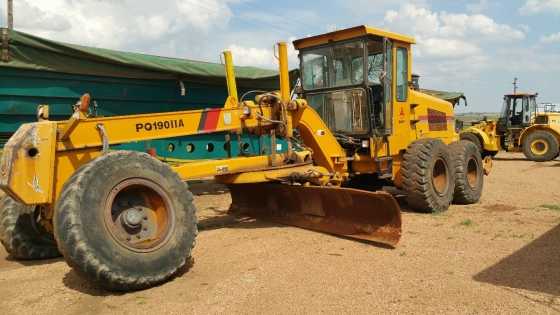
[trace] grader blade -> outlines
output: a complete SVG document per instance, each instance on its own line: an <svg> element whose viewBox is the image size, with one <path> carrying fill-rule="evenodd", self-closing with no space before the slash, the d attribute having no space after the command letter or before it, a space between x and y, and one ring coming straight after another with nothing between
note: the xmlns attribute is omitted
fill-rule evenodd
<svg viewBox="0 0 560 315"><path fill-rule="evenodd" d="M299 186L280 184L240 184L238 185L230 185L232 204L230 211L245 214L259 218L269 219L279 223L346 237L376 242L396 246L401 236L401 214L399 205L391 195L385 192L371 192L353 189L333 187Z"/></svg>

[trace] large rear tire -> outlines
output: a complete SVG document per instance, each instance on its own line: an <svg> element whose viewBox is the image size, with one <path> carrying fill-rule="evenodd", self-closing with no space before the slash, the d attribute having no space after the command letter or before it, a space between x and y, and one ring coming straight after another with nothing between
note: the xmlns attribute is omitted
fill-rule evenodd
<svg viewBox="0 0 560 315"><path fill-rule="evenodd" d="M471 132L465 132L460 134L460 138L461 140L465 140L473 143L481 154L482 154L484 150L483 147L481 139L475 134Z"/></svg>
<svg viewBox="0 0 560 315"><path fill-rule="evenodd" d="M549 132L542 130L537 130L532 132L526 136L523 142L523 151L525 155L529 160L537 162L543 162L550 161L554 159L558 156L559 152L559 145L558 141L554 135Z"/></svg>
<svg viewBox="0 0 560 315"><path fill-rule="evenodd" d="M56 208L54 219L54 228L59 247L68 264L76 270L78 274L109 290L124 291L144 289L161 283L173 277L189 261L197 232L196 218L192 195L187 186L169 166L143 153L124 151L116 151L95 159L78 170L65 184Z"/></svg>
<svg viewBox="0 0 560 315"><path fill-rule="evenodd" d="M17 202L0 191L0 240L5 249L14 259L23 260L32 260L56 258L60 256L56 243L52 234L46 231L37 221L38 210L32 206L27 206Z"/></svg>
<svg viewBox="0 0 560 315"><path fill-rule="evenodd" d="M407 203L413 209L422 212L439 212L446 211L449 207L453 198L455 182L455 167L448 146L438 139L421 139L413 143L408 147L403 159L402 168L403 189L407 192Z"/></svg>
<svg viewBox="0 0 560 315"><path fill-rule="evenodd" d="M453 200L454 203L459 204L473 204L478 202L482 194L484 173L481 155L476 146L470 141L461 140L461 141L450 144L450 150L454 159L456 180L455 178L455 190Z"/></svg>

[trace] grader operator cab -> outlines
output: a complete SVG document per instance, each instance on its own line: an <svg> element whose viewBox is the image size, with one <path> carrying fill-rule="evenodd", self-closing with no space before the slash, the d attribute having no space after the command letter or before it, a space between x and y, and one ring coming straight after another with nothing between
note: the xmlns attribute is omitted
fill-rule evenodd
<svg viewBox="0 0 560 315"><path fill-rule="evenodd" d="M424 212L445 211L451 203L476 203L480 198L483 182L481 157L473 143L460 141L455 131L452 104L409 88L413 38L363 26L294 41L295 47L300 50L302 81L300 97L292 98L288 73L286 43L279 43L280 91L263 93L252 100L238 99L231 53L224 52L229 95L223 108L152 114L106 117L90 117L88 109L90 98L84 95L68 121L51 121L43 114L39 122L23 125L6 145L0 164L0 188L8 194L0 200L0 240L14 259L35 259L61 255L81 275L109 290L132 290L146 288L170 279L189 260L197 231L196 217L191 195L184 181L211 176L218 182L229 185L232 197L231 210L308 229L396 246L401 236L401 211L396 199L387 192L351 189L343 186L357 176L367 176L394 185L406 194L407 207ZM243 132L270 138L270 144L259 148L261 155L229 154L227 159L164 163L155 156L137 152L111 150L111 146L121 143L218 132L224 135L224 151L244 144L237 140ZM288 144L288 152L276 152L276 138L283 138Z"/></svg>
<svg viewBox="0 0 560 315"><path fill-rule="evenodd" d="M494 156L501 150L512 152L523 152L527 159L538 162L544 162L552 160L558 157L560 153L559 145L560 141L560 114L552 104L537 105L537 93L516 93L504 95L504 103L498 120L484 120L468 128L461 133L461 138L473 142L481 151L483 156Z"/></svg>

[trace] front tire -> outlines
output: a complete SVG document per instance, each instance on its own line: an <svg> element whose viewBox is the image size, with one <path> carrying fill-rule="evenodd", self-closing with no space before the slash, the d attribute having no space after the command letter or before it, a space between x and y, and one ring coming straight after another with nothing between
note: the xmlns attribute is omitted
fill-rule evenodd
<svg viewBox="0 0 560 315"><path fill-rule="evenodd" d="M524 154L529 160L537 162L543 162L550 161L554 159L558 156L559 152L559 145L558 141L554 135L549 132L542 130L537 130L532 132L526 136L523 142L523 150Z"/></svg>
<svg viewBox="0 0 560 315"><path fill-rule="evenodd" d="M455 180L454 164L450 154L448 146L438 139L421 139L413 143L408 147L403 159L402 168L403 189L407 192L407 202L409 206L415 210L422 212L442 212L448 209L452 201L454 192Z"/></svg>
<svg viewBox="0 0 560 315"><path fill-rule="evenodd" d="M14 259L23 260L34 260L55 258L61 255L58 250L57 245L52 234L46 231L37 221L38 208L31 206L26 206L16 201L2 192L0 192L0 240L5 249Z"/></svg>
<svg viewBox="0 0 560 315"><path fill-rule="evenodd" d="M187 186L169 166L143 153L124 151L116 151L95 159L78 170L65 184L56 208L54 220L54 228L59 247L67 262L80 275L102 287L110 290L125 291L144 289L161 283L173 277L189 261L197 232L196 219L192 196Z"/></svg>
<svg viewBox="0 0 560 315"><path fill-rule="evenodd" d="M470 141L461 140L461 141L450 144L451 153L454 159L456 180L453 202L457 204L473 204L478 202L482 194L484 173L481 155L476 146Z"/></svg>

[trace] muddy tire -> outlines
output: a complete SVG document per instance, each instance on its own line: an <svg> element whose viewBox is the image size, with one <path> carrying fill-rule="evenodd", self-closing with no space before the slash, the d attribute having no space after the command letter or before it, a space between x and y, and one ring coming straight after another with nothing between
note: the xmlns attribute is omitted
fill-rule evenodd
<svg viewBox="0 0 560 315"><path fill-rule="evenodd" d="M481 154L482 154L484 150L483 147L482 142L479 137L475 134L471 132L465 132L460 134L460 139L463 140L469 141L473 143Z"/></svg>
<svg viewBox="0 0 560 315"><path fill-rule="evenodd" d="M438 139L421 139L411 144L406 150L402 164L402 170L403 188L407 193L407 203L414 210L422 212L441 212L447 210L452 202L454 192L455 180L455 167L448 146Z"/></svg>
<svg viewBox="0 0 560 315"><path fill-rule="evenodd" d="M482 160L480 153L475 145L469 141L462 140L449 145L455 166L455 189L453 199L453 203L460 204L472 204L478 202L482 194L484 176L484 172Z"/></svg>
<svg viewBox="0 0 560 315"><path fill-rule="evenodd" d="M115 291L128 291L148 288L171 279L189 262L197 233L197 227L193 198L187 186L169 166L143 153L124 151L115 151L98 158L83 166L66 182L56 207L54 219L54 229L59 248L67 262L78 274L103 288Z"/></svg>
<svg viewBox="0 0 560 315"><path fill-rule="evenodd" d="M34 260L55 258L61 256L58 250L53 235L49 233L35 221L36 216L35 207L31 206L26 206L14 200L0 191L0 241L12 258L20 260Z"/></svg>
<svg viewBox="0 0 560 315"><path fill-rule="evenodd" d="M558 156L559 152L559 144L557 138L549 132L541 130L536 130L526 136L523 142L523 150L524 154L529 160L537 162L543 162L550 161L554 159Z"/></svg>

